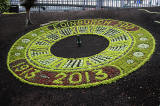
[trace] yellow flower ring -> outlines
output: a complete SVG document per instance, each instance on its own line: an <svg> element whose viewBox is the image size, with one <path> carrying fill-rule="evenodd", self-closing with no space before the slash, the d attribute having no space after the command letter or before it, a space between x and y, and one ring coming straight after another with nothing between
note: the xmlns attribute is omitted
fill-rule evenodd
<svg viewBox="0 0 160 106"><path fill-rule="evenodd" d="M59 88L85 88L102 84L107 84L115 81L125 76L134 71L144 64L149 59L155 48L155 41L153 37L149 32L142 28L136 25L127 22L109 19L79 19L81 20L76 20L56 22L46 25L30 32L18 39L13 45L10 50L8 54L7 63L8 67L12 74L23 82L34 85L39 86ZM92 34L104 37L110 42L107 48L99 53L91 56L78 58L70 58L58 57L54 55L51 51L51 47L57 42L67 37L72 36L78 35L81 34Z"/></svg>

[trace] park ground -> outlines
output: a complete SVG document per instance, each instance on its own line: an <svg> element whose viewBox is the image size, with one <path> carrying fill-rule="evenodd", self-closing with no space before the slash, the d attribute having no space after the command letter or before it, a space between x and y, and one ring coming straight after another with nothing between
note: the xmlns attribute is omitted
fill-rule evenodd
<svg viewBox="0 0 160 106"><path fill-rule="evenodd" d="M3 106L160 106L160 22L160 7L155 7L153 8L144 8L151 12L150 13L142 10L134 9L124 9L106 10L102 10L82 11L50 12L32 13L31 16L34 25L32 25L27 28L25 26L25 14L12 14L4 15L0 14L0 105ZM10 72L7 67L7 55L9 50L15 41L26 33L32 30L38 28L42 24L46 23L50 21L70 20L75 19L84 19L86 18L98 18L113 19L130 22L134 24L138 25L147 30L154 36L156 43L156 47L155 51L148 62L147 62L140 68L136 71L121 79L115 82L108 85L103 85L92 87L85 89L65 89L47 88L29 85L21 82L13 76Z"/></svg>

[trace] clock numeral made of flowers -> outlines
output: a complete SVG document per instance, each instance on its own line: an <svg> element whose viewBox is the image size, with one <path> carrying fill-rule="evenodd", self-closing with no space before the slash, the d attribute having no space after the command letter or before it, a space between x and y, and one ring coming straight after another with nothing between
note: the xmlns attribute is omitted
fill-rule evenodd
<svg viewBox="0 0 160 106"><path fill-rule="evenodd" d="M53 84L57 84L62 85L64 84L70 86L76 84L83 84L94 83L99 82L104 80L108 80L119 75L120 74L120 70L114 67L108 66L103 68L92 70L77 72L66 72L68 73L63 72L57 73L58 72L53 72L47 73L49 72L44 72L43 75L39 75L42 77L39 77L38 74L40 74L42 70L37 69L34 67L29 65L25 60L21 60L21 61L14 62L16 63L11 67L14 71L18 76L28 80L28 81L33 82L35 83L36 79L38 82L38 80L43 79L43 81L47 80L51 82L51 80ZM50 73L50 77L49 75Z"/></svg>
<svg viewBox="0 0 160 106"><path fill-rule="evenodd" d="M90 83L94 83L99 82L105 80L109 80L110 78L118 76L120 73L120 71L114 67L105 67L101 69L98 69L91 71L74 72L64 73L66 72L59 73L56 75L53 81L54 84L65 85L72 85L77 84L75 85Z"/></svg>
<svg viewBox="0 0 160 106"><path fill-rule="evenodd" d="M18 62L20 63L15 64L11 67L17 75L24 78L25 79L30 79L35 77L38 72L39 74L40 70L36 69L28 64L24 61L22 59L22 62Z"/></svg>

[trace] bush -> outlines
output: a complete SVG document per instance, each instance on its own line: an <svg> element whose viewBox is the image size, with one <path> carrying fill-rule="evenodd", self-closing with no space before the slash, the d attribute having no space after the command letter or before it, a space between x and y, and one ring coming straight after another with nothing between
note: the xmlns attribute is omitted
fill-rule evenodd
<svg viewBox="0 0 160 106"><path fill-rule="evenodd" d="M9 8L9 1L7 0L0 0L0 13L2 13L8 10Z"/></svg>

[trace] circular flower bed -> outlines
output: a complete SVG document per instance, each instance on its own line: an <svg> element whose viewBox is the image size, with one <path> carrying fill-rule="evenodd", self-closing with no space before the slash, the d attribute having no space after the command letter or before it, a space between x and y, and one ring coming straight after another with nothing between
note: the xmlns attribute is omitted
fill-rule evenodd
<svg viewBox="0 0 160 106"><path fill-rule="evenodd" d="M155 46L155 41L153 37L149 32L142 28L136 25L127 22L109 19L79 19L81 20L76 20L56 22L46 25L30 32L18 39L13 45L10 50L8 54L7 64L9 69L13 74L15 76L23 82L34 85L47 87L51 87L72 88L85 88L102 84L107 84L117 80L125 76L134 71L144 64L150 57L154 50ZM88 35L86 34L92 35L91 34L105 37L109 42L108 47L102 51L94 55L86 57L75 58L59 57L55 56L51 51L51 47L57 42L65 38L72 36L81 35L79 34Z"/></svg>

